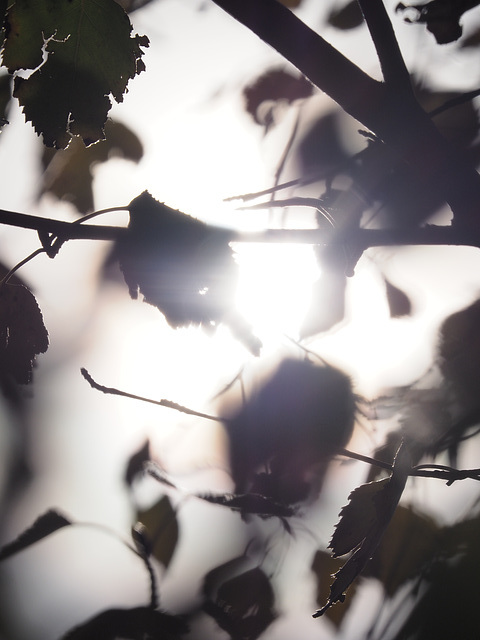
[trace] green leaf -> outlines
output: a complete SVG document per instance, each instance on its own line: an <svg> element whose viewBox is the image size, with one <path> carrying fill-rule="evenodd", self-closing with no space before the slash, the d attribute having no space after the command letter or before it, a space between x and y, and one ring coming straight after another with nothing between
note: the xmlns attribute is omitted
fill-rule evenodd
<svg viewBox="0 0 480 640"><path fill-rule="evenodd" d="M105 126L105 139L87 148L79 138L73 138L67 148L58 150L48 148L44 148L42 159L42 163L44 170L40 195L47 193L52 194L59 199L71 202L80 213L86 213L94 210L93 182L92 169L96 164L106 162L113 157L118 157L135 162L139 162L143 155L143 147L138 137L126 126L118 122L108 120Z"/></svg>
<svg viewBox="0 0 480 640"><path fill-rule="evenodd" d="M176 513L172 506L168 496L164 496L149 508L137 511L137 519L145 528L142 534L149 546L151 554L165 567L167 568L173 556L178 541L179 531Z"/></svg>
<svg viewBox="0 0 480 640"><path fill-rule="evenodd" d="M0 561L4 560L9 557L22 551L53 533L61 528L71 525L72 522L54 510L49 510L35 521L32 526L19 535L15 540L7 544L0 549Z"/></svg>
<svg viewBox="0 0 480 640"><path fill-rule="evenodd" d="M33 366L36 355L45 352L48 347L48 334L43 322L43 318L34 296L25 286L17 284L4 284L0 289L0 376L5 377L11 377L20 384L27 384L32 381Z"/></svg>
<svg viewBox="0 0 480 640"><path fill-rule="evenodd" d="M335 575L335 579L330 588L330 595L325 605L315 613L314 618L322 615L337 601L343 602L345 598L345 591L361 573L376 550L395 511L405 486L411 467L410 455L406 447L400 446L395 459L392 475L388 478L360 486L349 495L349 503L340 511L340 519L329 546L333 551L334 558L354 550L353 554Z"/></svg>
<svg viewBox="0 0 480 640"><path fill-rule="evenodd" d="M7 114L11 102L12 94L12 76L3 73L0 77L0 127L8 123Z"/></svg>
<svg viewBox="0 0 480 640"><path fill-rule="evenodd" d="M332 575L339 571L342 565L342 561L323 551L317 551L312 562L312 570L317 579L317 587L316 602L321 607L327 600L329 596L329 586ZM325 615L338 629L353 600L356 590L355 582L349 589L347 593L342 607L329 607L325 613Z"/></svg>
<svg viewBox="0 0 480 640"><path fill-rule="evenodd" d="M15 77L14 96L18 98L27 120L32 122L37 133L42 135L47 146L65 148L73 135L79 135L87 145L104 138L104 127L111 104L108 95L112 95L117 102L121 102L129 80L144 69L141 46L148 46L148 39L144 36L131 37L132 26L125 12L114 0L73 0L69 2L18 0L8 10L6 24L6 39L3 56L3 63L11 73L23 69L37 69L27 78ZM47 58L43 62L43 49Z"/></svg>

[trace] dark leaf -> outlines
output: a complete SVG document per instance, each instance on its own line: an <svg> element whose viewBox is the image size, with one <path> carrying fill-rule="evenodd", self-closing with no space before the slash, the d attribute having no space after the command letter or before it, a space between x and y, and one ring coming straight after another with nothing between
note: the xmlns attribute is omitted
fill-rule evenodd
<svg viewBox="0 0 480 640"><path fill-rule="evenodd" d="M189 631L183 619L151 608L143 607L138 607L131 609L111 609L102 612L85 623L76 627L63 636L62 640L116 640L120 638L127 640L177 640Z"/></svg>
<svg viewBox="0 0 480 640"><path fill-rule="evenodd" d="M173 509L170 501L167 496L163 496L154 504L150 508L138 511L136 516L138 520L145 528L143 536L151 552L157 561L161 563L164 567L168 567L173 556L178 540L179 532L178 523L175 510Z"/></svg>
<svg viewBox="0 0 480 640"><path fill-rule="evenodd" d="M11 103L12 93L12 76L3 73L0 77L0 127L8 123L7 117L9 108Z"/></svg>
<svg viewBox="0 0 480 640"><path fill-rule="evenodd" d="M309 81L302 75L294 75L290 72L283 69L272 69L264 73L251 84L243 90L246 106L246 110L253 118L257 124L267 126L272 123L269 117L268 105L274 106L276 103L282 101L290 104L296 100L308 97L313 94L313 87Z"/></svg>
<svg viewBox="0 0 480 640"><path fill-rule="evenodd" d="M6 40L3 53L3 63L11 73L23 69L37 69L26 79L16 76L14 93L23 108L26 119L32 122L37 133L42 135L47 146L65 149L73 135L79 135L87 146L104 138L104 127L111 104L108 95L112 95L117 102L121 102L129 80L144 69L141 46L149 46L147 37L131 36L132 27L127 15L114 0L103 0L100 4L94 0L72 0L67 3L17 1L8 10L6 22Z"/></svg>
<svg viewBox="0 0 480 640"><path fill-rule="evenodd" d="M128 237L118 243L116 253L132 298L137 298L139 292L143 295L144 301L158 308L172 327L199 325L211 330L220 322L225 322L236 337L244 343L255 356L259 354L261 344L242 317L235 310L234 297L238 271L229 243L230 235L226 230L209 226L202 222L153 199L151 195L144 192L129 204L130 220Z"/></svg>
<svg viewBox="0 0 480 640"><path fill-rule="evenodd" d="M270 497L287 504L288 497L300 487L304 487L305 475L313 466L317 466L317 479L321 478L332 455L348 441L352 432L356 406L350 379L341 371L328 365L317 366L306 360L284 359L269 380L251 395L237 414L226 422L225 426L229 437L231 470L237 493L249 492L260 468L268 466L271 477L270 486L278 485Z"/></svg>
<svg viewBox="0 0 480 640"><path fill-rule="evenodd" d="M96 164L105 162L114 157L118 157L135 162L139 162L143 155L143 147L137 136L127 126L109 119L105 125L105 139L87 148L79 138L73 138L67 149L56 150L44 147L42 158L43 172L40 194L50 193L59 199L71 202L81 214L94 210L93 183L93 169Z"/></svg>
<svg viewBox="0 0 480 640"><path fill-rule="evenodd" d="M329 597L331 578L342 567L342 561L323 551L316 551L312 565L312 570L317 580L317 590L316 601L319 606L323 605ZM356 591L356 584L354 581L347 593L342 607L329 607L324 615L338 628L341 624L344 617L353 601Z"/></svg>
<svg viewBox="0 0 480 640"><path fill-rule="evenodd" d="M357 0L351 0L341 8L334 8L328 17L328 24L338 29L345 30L353 29L363 24L364 18Z"/></svg>
<svg viewBox="0 0 480 640"><path fill-rule="evenodd" d="M272 623L276 616L274 609L274 595L269 580L259 568L254 568L226 581L219 587L213 600L207 600L204 605L204 611L213 617L221 628L228 632L233 640L254 640L259 637L268 626ZM205 581L213 579L207 575Z"/></svg>
<svg viewBox="0 0 480 640"><path fill-rule="evenodd" d="M410 454L403 445L397 453L392 474L389 478L362 485L353 491L349 497L349 503L340 511L340 519L337 525L329 546L332 550L335 557L354 551L352 555L335 575L335 579L330 588L330 595L325 605L315 613L314 618L322 615L336 602L345 600L345 592L352 583L361 573L376 550L385 531L392 518L405 486L411 466Z"/></svg>
<svg viewBox="0 0 480 640"><path fill-rule="evenodd" d="M386 292L391 318L398 318L408 316L411 314L411 302L407 295L401 290L392 284L389 280L385 279Z"/></svg>
<svg viewBox="0 0 480 640"><path fill-rule="evenodd" d="M405 5L402 1L396 7L396 12L400 11L404 13L404 20L409 23L425 23L427 28L435 37L438 44L447 44L459 39L462 34L462 28L460 24L460 19L464 12L472 8L478 4L478 0L433 0L424 4Z"/></svg>
<svg viewBox="0 0 480 640"><path fill-rule="evenodd" d="M243 515L257 515L264 518L276 517L285 518L293 516L295 512L291 507L277 502L268 497L257 494L245 494L241 495L225 494L220 495L208 494L197 495L197 497L203 500L230 508L234 511L238 511Z"/></svg>
<svg viewBox="0 0 480 640"><path fill-rule="evenodd" d="M128 462L124 478L125 482L128 486L132 486L133 483L137 476L143 474L144 470L144 463L150 460L150 444L148 438L140 449L131 456Z"/></svg>
<svg viewBox="0 0 480 640"><path fill-rule="evenodd" d="M23 532L13 541L3 546L0 550L0 560L4 560L9 557L22 551L53 533L59 529L72 524L72 522L54 510L49 510L35 521L32 526Z"/></svg>
<svg viewBox="0 0 480 640"><path fill-rule="evenodd" d="M4 284L0 289L0 375L5 378L11 377L20 384L26 384L31 383L34 360L37 355L46 351L48 347L48 334L43 322L43 318L34 296L25 286L17 284Z"/></svg>

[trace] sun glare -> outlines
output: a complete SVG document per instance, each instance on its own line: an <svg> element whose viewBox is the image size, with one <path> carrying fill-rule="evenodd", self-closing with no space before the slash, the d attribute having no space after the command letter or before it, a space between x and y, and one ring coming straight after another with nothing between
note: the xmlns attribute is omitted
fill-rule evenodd
<svg viewBox="0 0 480 640"><path fill-rule="evenodd" d="M252 325L254 330L264 342L279 334L286 334L294 338L298 337L300 327L310 302L313 281L318 278L320 271L311 247L291 244L268 245L264 244L249 244L235 247L240 268L240 280L237 292L237 305L239 310Z"/></svg>

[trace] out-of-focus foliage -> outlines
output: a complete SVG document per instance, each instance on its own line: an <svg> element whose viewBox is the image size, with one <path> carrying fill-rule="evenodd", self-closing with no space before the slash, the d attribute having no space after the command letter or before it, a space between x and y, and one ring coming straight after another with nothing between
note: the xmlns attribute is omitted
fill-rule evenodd
<svg viewBox="0 0 480 640"><path fill-rule="evenodd" d="M460 23L460 19L466 11L478 5L478 0L431 0L430 2L415 4L412 5L401 2L396 6L396 11L401 11L404 15L405 21L409 23L425 23L427 28L435 37L438 44L447 44L457 40L462 36L463 30Z"/></svg>

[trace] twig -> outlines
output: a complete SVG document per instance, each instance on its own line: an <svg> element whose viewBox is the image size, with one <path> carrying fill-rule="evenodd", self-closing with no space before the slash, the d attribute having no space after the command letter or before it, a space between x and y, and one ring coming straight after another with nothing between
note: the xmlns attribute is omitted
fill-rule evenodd
<svg viewBox="0 0 480 640"><path fill-rule="evenodd" d="M115 388L103 386L96 382L85 368L81 368L81 374L87 381L91 387L106 394L121 396L172 409L179 412L214 421L223 421L222 418L199 412L165 399L155 400L129 393Z"/></svg>

